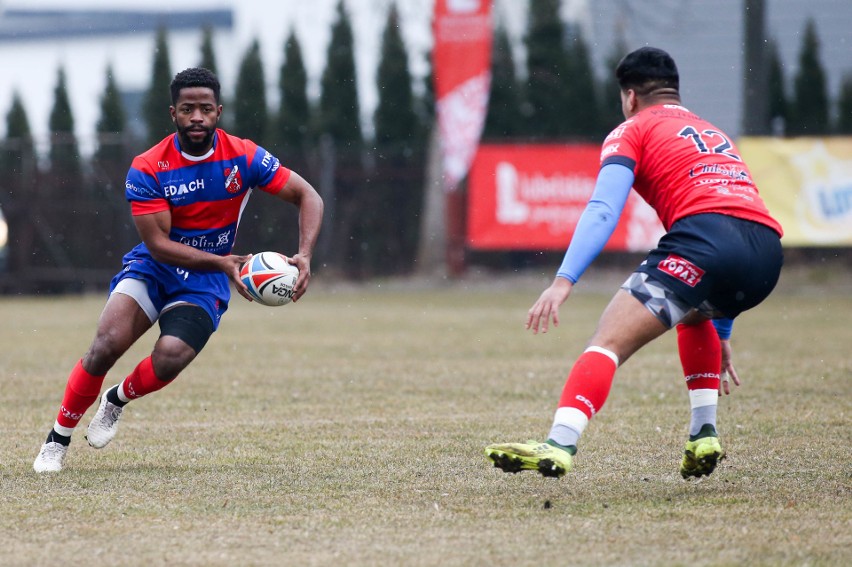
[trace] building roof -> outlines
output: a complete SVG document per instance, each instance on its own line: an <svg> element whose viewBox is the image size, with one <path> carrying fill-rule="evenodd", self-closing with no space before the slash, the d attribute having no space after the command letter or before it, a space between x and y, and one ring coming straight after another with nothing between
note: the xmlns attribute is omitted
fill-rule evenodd
<svg viewBox="0 0 852 567"><path fill-rule="evenodd" d="M146 31L153 30L164 26L170 29L195 29L203 25L219 28L229 29L233 27L233 15L231 9L168 11L147 10L83 10L63 9L37 10L7 9L0 14L0 42L12 42L56 38L63 38Z"/></svg>

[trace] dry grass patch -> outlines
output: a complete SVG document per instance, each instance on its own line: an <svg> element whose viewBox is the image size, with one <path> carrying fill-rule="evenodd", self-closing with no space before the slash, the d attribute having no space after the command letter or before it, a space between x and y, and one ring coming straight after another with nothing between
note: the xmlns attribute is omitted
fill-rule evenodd
<svg viewBox="0 0 852 567"><path fill-rule="evenodd" d="M558 482L531 474L507 475L490 468L481 451L487 443L545 435L569 364L580 353L608 296L584 288L563 311L563 326L545 336L533 337L521 328L526 310L541 289L538 282L516 282L503 288L490 286L317 288L298 305L274 309L236 302L203 354L173 386L128 406L117 440L100 452L86 446L82 429L75 433L65 472L52 476L35 476L30 466L56 411L68 370L89 342L103 297L0 300L2 356L0 471L0 532L6 565L46 565L61 557L119 565L545 565L852 565L852 515L850 503L850 295L833 290L809 294L781 292L737 323L735 343L743 387L720 405L720 427L729 457L712 477L698 482L681 481L677 468L689 418L673 336L667 336L633 358L619 371L610 400L584 436L575 472ZM154 335L146 337L106 380L116 383L150 348Z"/></svg>

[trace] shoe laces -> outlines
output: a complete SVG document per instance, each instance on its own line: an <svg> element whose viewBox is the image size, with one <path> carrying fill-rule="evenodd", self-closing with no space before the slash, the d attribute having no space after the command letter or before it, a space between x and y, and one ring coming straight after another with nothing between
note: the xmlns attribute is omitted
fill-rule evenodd
<svg viewBox="0 0 852 567"><path fill-rule="evenodd" d="M51 459L60 458L64 455L66 450L66 446L56 442L49 442L51 443L46 443L42 449L42 453L45 458Z"/></svg>
<svg viewBox="0 0 852 567"><path fill-rule="evenodd" d="M123 408L112 403L107 400L103 421L106 426L111 427L115 424L122 414Z"/></svg>

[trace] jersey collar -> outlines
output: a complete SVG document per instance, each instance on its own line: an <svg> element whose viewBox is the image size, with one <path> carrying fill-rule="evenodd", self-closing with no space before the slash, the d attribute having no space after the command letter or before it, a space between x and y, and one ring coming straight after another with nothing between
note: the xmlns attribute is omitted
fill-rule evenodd
<svg viewBox="0 0 852 567"><path fill-rule="evenodd" d="M179 150L182 156L189 161L195 162L199 162L205 160L211 156L212 156L215 151L218 140L218 129L214 132L213 143L210 150L201 156L197 156L191 155L182 151L180 145L179 138L177 134L174 135L174 142L175 148Z"/></svg>

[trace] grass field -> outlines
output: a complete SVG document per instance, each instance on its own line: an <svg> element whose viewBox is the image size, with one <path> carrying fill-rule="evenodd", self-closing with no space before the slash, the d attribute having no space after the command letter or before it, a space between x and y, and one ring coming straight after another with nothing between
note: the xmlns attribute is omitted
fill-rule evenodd
<svg viewBox="0 0 852 567"><path fill-rule="evenodd" d="M435 286L397 281L331 288L318 277L309 295L297 305L269 309L236 300L218 332L195 363L169 388L127 406L116 441L101 451L91 449L82 438L94 408L82 419L62 474L37 476L31 464L54 418L69 369L88 346L104 298L100 296L0 300L0 379L0 551L3 565L521 565L852 565L852 330L852 286L848 274L786 274L776 295L739 319L735 328L735 360L744 385L720 404L720 429L729 457L708 480L684 482L677 471L690 414L672 333L640 352L620 369L607 404L586 431L573 473L559 481L528 473L509 476L489 466L482 449L491 442L524 440L546 434L569 364L582 350L601 309L620 280L590 274L562 311L563 326L537 338L523 330L524 313L546 283L545 277ZM118 364L104 385L117 383L149 350L156 335L149 334Z"/></svg>

